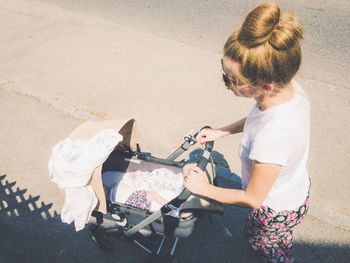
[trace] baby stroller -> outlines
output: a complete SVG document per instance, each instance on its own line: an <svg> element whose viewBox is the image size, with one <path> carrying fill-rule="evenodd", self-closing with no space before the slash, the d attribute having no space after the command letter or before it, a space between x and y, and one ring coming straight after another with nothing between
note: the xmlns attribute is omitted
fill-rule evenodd
<svg viewBox="0 0 350 263"><path fill-rule="evenodd" d="M180 172L189 161L183 160L177 161L176 159L196 143L196 134L185 136L183 144L167 158L158 158L149 153L141 151L140 146L137 141L137 129L135 120L129 120L118 130L123 137L123 141L118 144L103 164L94 171L90 184L94 190L99 200L98 205L92 214L91 223L88 227L93 241L102 248L108 249L110 236L118 238L136 245L158 259L171 259L174 254L178 239L190 236L198 217L204 214L223 214L223 205L210 199L192 195L190 191L184 188L179 195L165 204L158 210L152 212L121 203L109 201L103 188L102 174L111 171L127 172L131 170L150 171L162 167L166 167L176 172ZM215 174L215 166L211 154L214 143L208 141L196 162L197 166L205 172L210 183L216 185Z"/></svg>

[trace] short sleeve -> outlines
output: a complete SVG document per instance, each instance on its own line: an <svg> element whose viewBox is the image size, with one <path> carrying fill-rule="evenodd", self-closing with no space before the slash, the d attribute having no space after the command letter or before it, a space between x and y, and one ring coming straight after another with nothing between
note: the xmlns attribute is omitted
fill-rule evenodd
<svg viewBox="0 0 350 263"><path fill-rule="evenodd" d="M292 131L287 129L279 129L277 127L269 126L271 127L266 127L261 131L252 139L250 148L249 159L259 161L257 162L275 164L285 166L290 158L292 152L293 146L295 143L294 139L292 135Z"/></svg>

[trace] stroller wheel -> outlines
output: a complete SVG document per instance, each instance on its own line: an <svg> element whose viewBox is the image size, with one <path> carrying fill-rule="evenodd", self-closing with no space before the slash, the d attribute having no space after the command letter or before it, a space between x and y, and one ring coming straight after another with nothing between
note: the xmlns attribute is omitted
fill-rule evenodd
<svg viewBox="0 0 350 263"><path fill-rule="evenodd" d="M115 214L111 214L111 215L115 220L115 221L118 226L125 227L127 224L128 223L126 218L124 218L126 217L121 215Z"/></svg>

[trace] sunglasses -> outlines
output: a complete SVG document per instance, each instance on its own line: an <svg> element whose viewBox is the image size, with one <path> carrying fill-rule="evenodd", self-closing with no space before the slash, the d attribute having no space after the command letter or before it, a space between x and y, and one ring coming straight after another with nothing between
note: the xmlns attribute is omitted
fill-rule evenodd
<svg viewBox="0 0 350 263"><path fill-rule="evenodd" d="M236 86L238 85L238 81L236 79L232 79L228 77L227 73L225 71L224 67L224 63L223 59L221 59L222 73L222 77L226 87L228 88L226 89L230 89L233 87L231 86Z"/></svg>
<svg viewBox="0 0 350 263"><path fill-rule="evenodd" d="M233 84L232 82L227 75L227 73L225 72L223 59L221 59L222 73L222 77L225 85L229 90L230 88Z"/></svg>

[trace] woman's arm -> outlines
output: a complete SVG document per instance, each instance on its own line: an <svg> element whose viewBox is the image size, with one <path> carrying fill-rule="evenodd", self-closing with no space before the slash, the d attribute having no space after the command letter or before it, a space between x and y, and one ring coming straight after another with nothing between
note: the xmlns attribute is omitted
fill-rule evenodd
<svg viewBox="0 0 350 263"><path fill-rule="evenodd" d="M252 174L246 190L241 190L222 188L209 184L203 172L199 168L195 167L189 170L185 177L185 185L192 193L207 197L218 201L222 203L242 206L254 208L257 208L261 206L277 177L280 171L281 166L273 164L260 163L256 161L253 161Z"/></svg>
<svg viewBox="0 0 350 263"><path fill-rule="evenodd" d="M225 127L218 129L204 129L200 131L197 137L197 138L201 144L202 144L208 141L213 141L228 135L242 132L245 123L246 117L242 119Z"/></svg>
<svg viewBox="0 0 350 263"><path fill-rule="evenodd" d="M226 134L234 134L243 132L243 128L246 120L246 118L244 118L231 124L222 128L218 129L219 130L226 132L228 133Z"/></svg>

